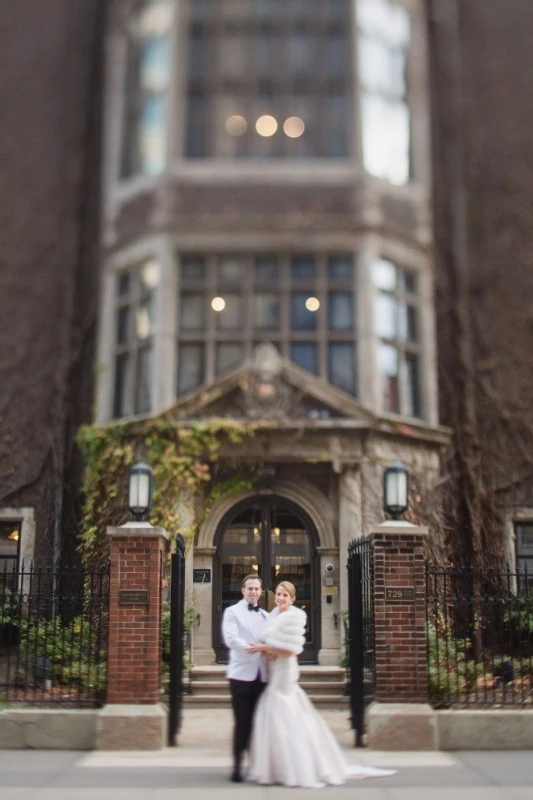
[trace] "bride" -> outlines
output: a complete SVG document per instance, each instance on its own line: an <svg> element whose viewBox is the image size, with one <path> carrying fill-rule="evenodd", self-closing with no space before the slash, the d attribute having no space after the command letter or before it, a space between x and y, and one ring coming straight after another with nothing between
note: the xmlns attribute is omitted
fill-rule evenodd
<svg viewBox="0 0 533 800"><path fill-rule="evenodd" d="M270 662L269 682L259 701L253 723L248 779L261 784L280 784L292 787L319 788L328 785L342 785L347 778L379 777L393 774L393 771L362 767L350 767L346 763L339 745L323 719L298 683L299 671L297 656L302 652L305 640L306 613L295 606L296 590L292 583L283 580L275 590L276 607L271 613L261 635L262 642L250 646L249 653L262 653Z"/></svg>

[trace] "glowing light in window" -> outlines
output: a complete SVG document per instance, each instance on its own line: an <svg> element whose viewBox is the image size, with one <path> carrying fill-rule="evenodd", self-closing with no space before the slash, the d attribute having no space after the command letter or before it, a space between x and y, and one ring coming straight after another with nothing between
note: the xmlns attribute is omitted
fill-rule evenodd
<svg viewBox="0 0 533 800"><path fill-rule="evenodd" d="M158 262L155 260L150 260L143 265L141 277L142 282L145 288L150 289L154 289L158 286L160 278L160 270Z"/></svg>
<svg viewBox="0 0 533 800"><path fill-rule="evenodd" d="M278 124L275 118L269 115L262 115L256 122L256 130L258 134L264 137L269 137L275 134L278 128Z"/></svg>
<svg viewBox="0 0 533 800"><path fill-rule="evenodd" d="M298 117L294 116L286 119L283 126L283 129L286 135L291 138L297 138L301 136L305 130L305 125L302 119Z"/></svg>
<svg viewBox="0 0 533 800"><path fill-rule="evenodd" d="M243 135L246 131L248 126L247 122L245 118L239 115L233 115L228 117L225 123L225 129L228 134L232 136L238 137Z"/></svg>
<svg viewBox="0 0 533 800"><path fill-rule="evenodd" d="M217 312L220 312L224 310L226 306L226 301L221 297L216 297L212 299L211 305L212 309Z"/></svg>
<svg viewBox="0 0 533 800"><path fill-rule="evenodd" d="M173 8L172 3L167 2L164 0L151 4L139 13L138 26L140 34L145 37L158 37L164 35L169 29L172 24L173 14Z"/></svg>
<svg viewBox="0 0 533 800"><path fill-rule="evenodd" d="M305 304L308 311L315 312L320 308L320 301L315 297L308 297Z"/></svg>
<svg viewBox="0 0 533 800"><path fill-rule="evenodd" d="M136 315L136 327L137 337L140 339L145 339L149 337L152 331L152 327L148 308L144 307L137 310Z"/></svg>

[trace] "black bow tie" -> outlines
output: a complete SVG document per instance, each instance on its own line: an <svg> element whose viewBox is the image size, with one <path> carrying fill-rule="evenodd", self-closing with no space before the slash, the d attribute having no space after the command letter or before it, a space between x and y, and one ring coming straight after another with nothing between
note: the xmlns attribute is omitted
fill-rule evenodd
<svg viewBox="0 0 533 800"><path fill-rule="evenodd" d="M255 606L249 603L248 606L248 610L251 611L259 612L260 611L260 607L257 605Z"/></svg>

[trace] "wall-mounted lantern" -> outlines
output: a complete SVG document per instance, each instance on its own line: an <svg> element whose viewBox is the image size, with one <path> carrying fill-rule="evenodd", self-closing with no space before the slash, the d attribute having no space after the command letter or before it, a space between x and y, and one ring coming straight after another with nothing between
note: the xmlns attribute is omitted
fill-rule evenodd
<svg viewBox="0 0 533 800"><path fill-rule="evenodd" d="M128 481L128 508L133 515L136 521L142 521L152 508L153 490L153 474L151 469L146 463L138 462L130 469Z"/></svg>
<svg viewBox="0 0 533 800"><path fill-rule="evenodd" d="M383 504L385 512L391 515L394 520L400 519L401 515L407 510L409 501L409 473L407 468L399 461L394 461L384 470L383 485Z"/></svg>

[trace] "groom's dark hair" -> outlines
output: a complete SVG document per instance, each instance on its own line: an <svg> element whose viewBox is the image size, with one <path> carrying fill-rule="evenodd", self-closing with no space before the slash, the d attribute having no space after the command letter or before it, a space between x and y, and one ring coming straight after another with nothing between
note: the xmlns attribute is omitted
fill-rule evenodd
<svg viewBox="0 0 533 800"><path fill-rule="evenodd" d="M258 580L262 587L262 581L260 577L255 573L250 573L243 578L242 583L242 588L244 588L248 580Z"/></svg>

